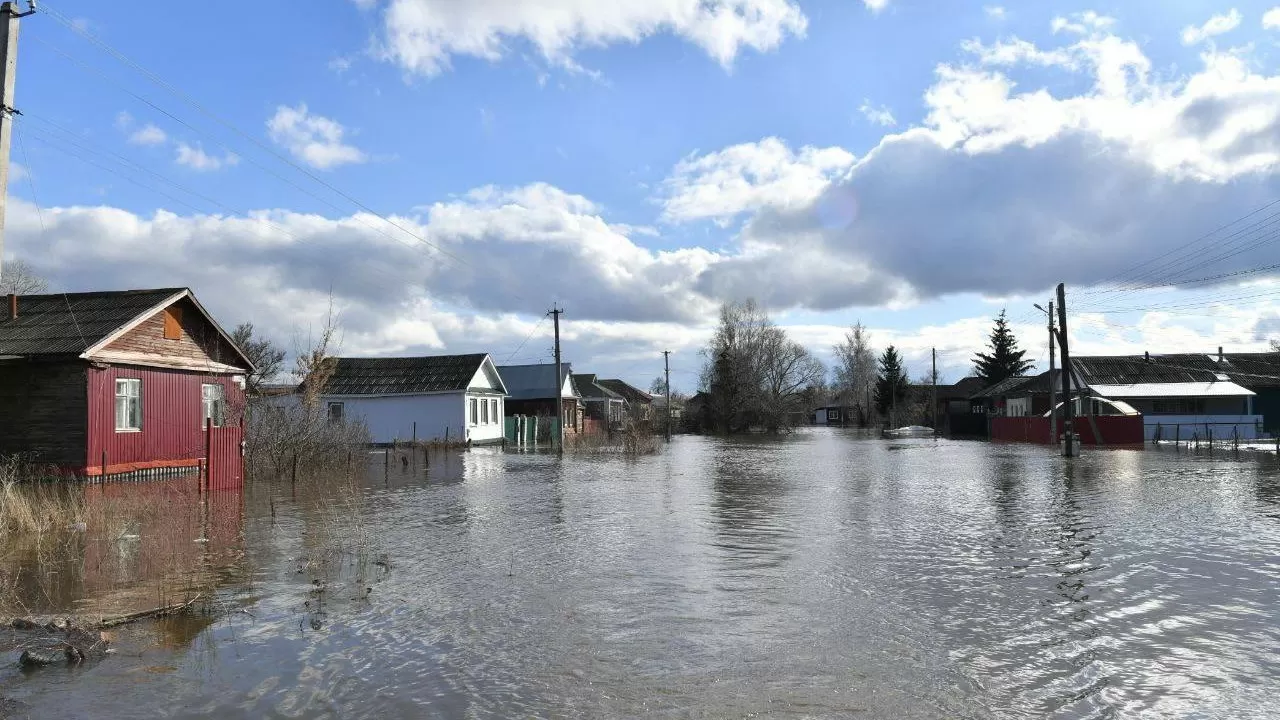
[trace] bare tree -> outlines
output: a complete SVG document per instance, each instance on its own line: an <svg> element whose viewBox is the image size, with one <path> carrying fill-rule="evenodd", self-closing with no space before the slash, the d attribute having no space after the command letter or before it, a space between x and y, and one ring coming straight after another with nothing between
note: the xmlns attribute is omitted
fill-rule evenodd
<svg viewBox="0 0 1280 720"><path fill-rule="evenodd" d="M46 279L36 274L29 264L22 260L13 260L3 264L0 268L0 294L10 294L23 295L40 294L46 292L49 285Z"/></svg>
<svg viewBox="0 0 1280 720"><path fill-rule="evenodd" d="M246 377L247 389L250 395L260 395L264 384L268 383L278 376L283 367L286 354L284 350L277 347L270 339L254 336L254 327L252 323L240 323L231 334L232 340L254 365L256 369Z"/></svg>
<svg viewBox="0 0 1280 720"><path fill-rule="evenodd" d="M870 344L870 335L860 322L856 322L846 333L843 341L832 347L836 359L835 376L835 389L839 404L855 406L864 417L864 421L869 421L870 406L869 399L873 390L877 374L876 358Z"/></svg>
<svg viewBox="0 0 1280 720"><path fill-rule="evenodd" d="M331 356L331 352L336 352L336 346L341 343L338 334L338 319L335 311L332 295L330 298L324 323L319 336L296 352L295 369L296 376L301 379L301 401L304 408L314 410L318 405L320 396L336 368L336 358Z"/></svg>
<svg viewBox="0 0 1280 720"><path fill-rule="evenodd" d="M727 303L722 306L719 326L703 353L706 360L701 379L702 388L710 395L709 419L720 432L740 432L756 424L774 432L789 427L792 413L803 409L807 400L821 384L825 369L804 347L790 339L752 299L738 303Z"/></svg>

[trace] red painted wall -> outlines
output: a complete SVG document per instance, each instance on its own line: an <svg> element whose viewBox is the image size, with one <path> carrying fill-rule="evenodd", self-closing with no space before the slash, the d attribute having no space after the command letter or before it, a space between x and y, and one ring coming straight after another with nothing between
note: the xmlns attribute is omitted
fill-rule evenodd
<svg viewBox="0 0 1280 720"><path fill-rule="evenodd" d="M1113 446L1140 446L1144 444L1143 417L1139 416L1094 416L1092 423L1086 418L1075 418L1074 425L1082 444ZM1057 441L1050 437L1049 419L1045 417L992 417L991 422L991 440L1053 444ZM1096 424L1102 443L1094 436L1092 424Z"/></svg>
<svg viewBox="0 0 1280 720"><path fill-rule="evenodd" d="M227 376L176 370L124 366L114 366L103 369L90 367L88 374L88 441L86 474L100 476L105 452L107 475L158 467L198 466L205 455L205 435L202 425L202 383L222 384L228 407L228 424L236 426L235 443L239 442L239 418L244 405L244 392ZM115 427L115 379L137 378L142 380L142 428L140 432L116 432Z"/></svg>

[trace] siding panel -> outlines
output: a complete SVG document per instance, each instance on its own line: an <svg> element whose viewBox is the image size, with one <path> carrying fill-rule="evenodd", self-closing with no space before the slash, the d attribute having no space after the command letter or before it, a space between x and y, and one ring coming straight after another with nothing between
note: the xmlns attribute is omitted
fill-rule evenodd
<svg viewBox="0 0 1280 720"><path fill-rule="evenodd" d="M86 386L86 364L78 360L62 362L32 362L21 360L0 363L0 454L35 453L34 462L55 464L77 469L83 466L85 459L87 401Z"/></svg>
<svg viewBox="0 0 1280 720"><path fill-rule="evenodd" d="M88 474L101 474L105 452L107 473L112 474L158 467L198 466L205 453L205 440L202 424L202 383L222 384L228 406L228 424L236 424L244 405L244 393L229 376L197 373L187 371L123 366L89 369ZM138 432L116 432L115 427L115 379L137 378L142 380L142 429Z"/></svg>

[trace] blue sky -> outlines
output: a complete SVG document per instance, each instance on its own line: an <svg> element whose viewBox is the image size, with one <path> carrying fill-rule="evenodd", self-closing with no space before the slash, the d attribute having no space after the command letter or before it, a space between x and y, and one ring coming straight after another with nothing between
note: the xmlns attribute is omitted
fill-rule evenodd
<svg viewBox="0 0 1280 720"><path fill-rule="evenodd" d="M660 0L622 4L587 0L333 0L322 7L270 2L222 19L188 3L139 2L120 7L63 0L22 21L14 160L26 171L11 182L5 256L23 258L60 289L188 285L229 325L248 319L288 347L301 340L335 297L348 355L489 351L501 362L546 358L550 324L539 319L553 301L566 306L566 354L580 368L645 384L661 367L661 349L675 350L679 386L690 390L717 303L754 295L820 356L855 319L868 324L878 344L897 343L918 375L937 346L945 377L959 378L1005 304L1033 356L1043 356L1041 321L1030 307L1061 279L1080 301L1078 345L1087 353L1264 347L1279 322L1268 272L1231 276L1194 289L1163 290L1160 283L1248 270L1279 261L1263 226L1238 225L1181 250L1175 250L1279 197L1280 137L1279 12L1257 3L925 3L906 0ZM1141 263L1171 251L1163 271L1144 278ZM104 46L127 56L166 85L119 61Z"/></svg>

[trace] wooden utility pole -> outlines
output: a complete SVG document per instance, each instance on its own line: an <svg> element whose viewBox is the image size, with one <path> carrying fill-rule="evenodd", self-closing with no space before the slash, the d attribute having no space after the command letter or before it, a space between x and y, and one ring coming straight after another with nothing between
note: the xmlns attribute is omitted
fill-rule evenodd
<svg viewBox="0 0 1280 720"><path fill-rule="evenodd" d="M3 232L5 217L7 190L10 168L10 148L14 115L19 113L14 107L19 19L35 12L35 4L33 0L26 12L19 12L15 2L3 2L0 6L0 264L3 256Z"/></svg>
<svg viewBox="0 0 1280 720"><path fill-rule="evenodd" d="M560 315L564 312L553 304L553 308L547 313L553 315L554 334L555 388L552 396L555 400L556 415L557 421L556 444L559 451L563 453L564 439L564 419L562 389L564 381L562 374L560 337Z"/></svg>
<svg viewBox="0 0 1280 720"><path fill-rule="evenodd" d="M1050 435L1051 441L1057 442L1057 393L1053 375L1055 367L1055 330L1053 313L1054 313L1054 301L1050 300L1048 304L1049 357L1049 376L1050 412Z"/></svg>
<svg viewBox="0 0 1280 720"><path fill-rule="evenodd" d="M1071 368L1068 341L1068 331L1065 296L1065 286L1062 282L1057 285L1057 291L1059 330L1059 343L1061 347L1062 373L1062 384L1064 403L1064 415L1063 430L1064 434L1063 453L1064 457L1071 457L1075 454L1074 441L1074 427L1071 384Z"/></svg>
<svg viewBox="0 0 1280 720"><path fill-rule="evenodd" d="M938 418L937 411L938 407L937 392L937 378L936 355L936 348L932 348L932 421L935 437L938 431Z"/></svg>
<svg viewBox="0 0 1280 720"><path fill-rule="evenodd" d="M670 380L669 359L670 351L663 351L664 359L664 383L666 408L665 427L666 441L671 441L671 421L672 417Z"/></svg>

